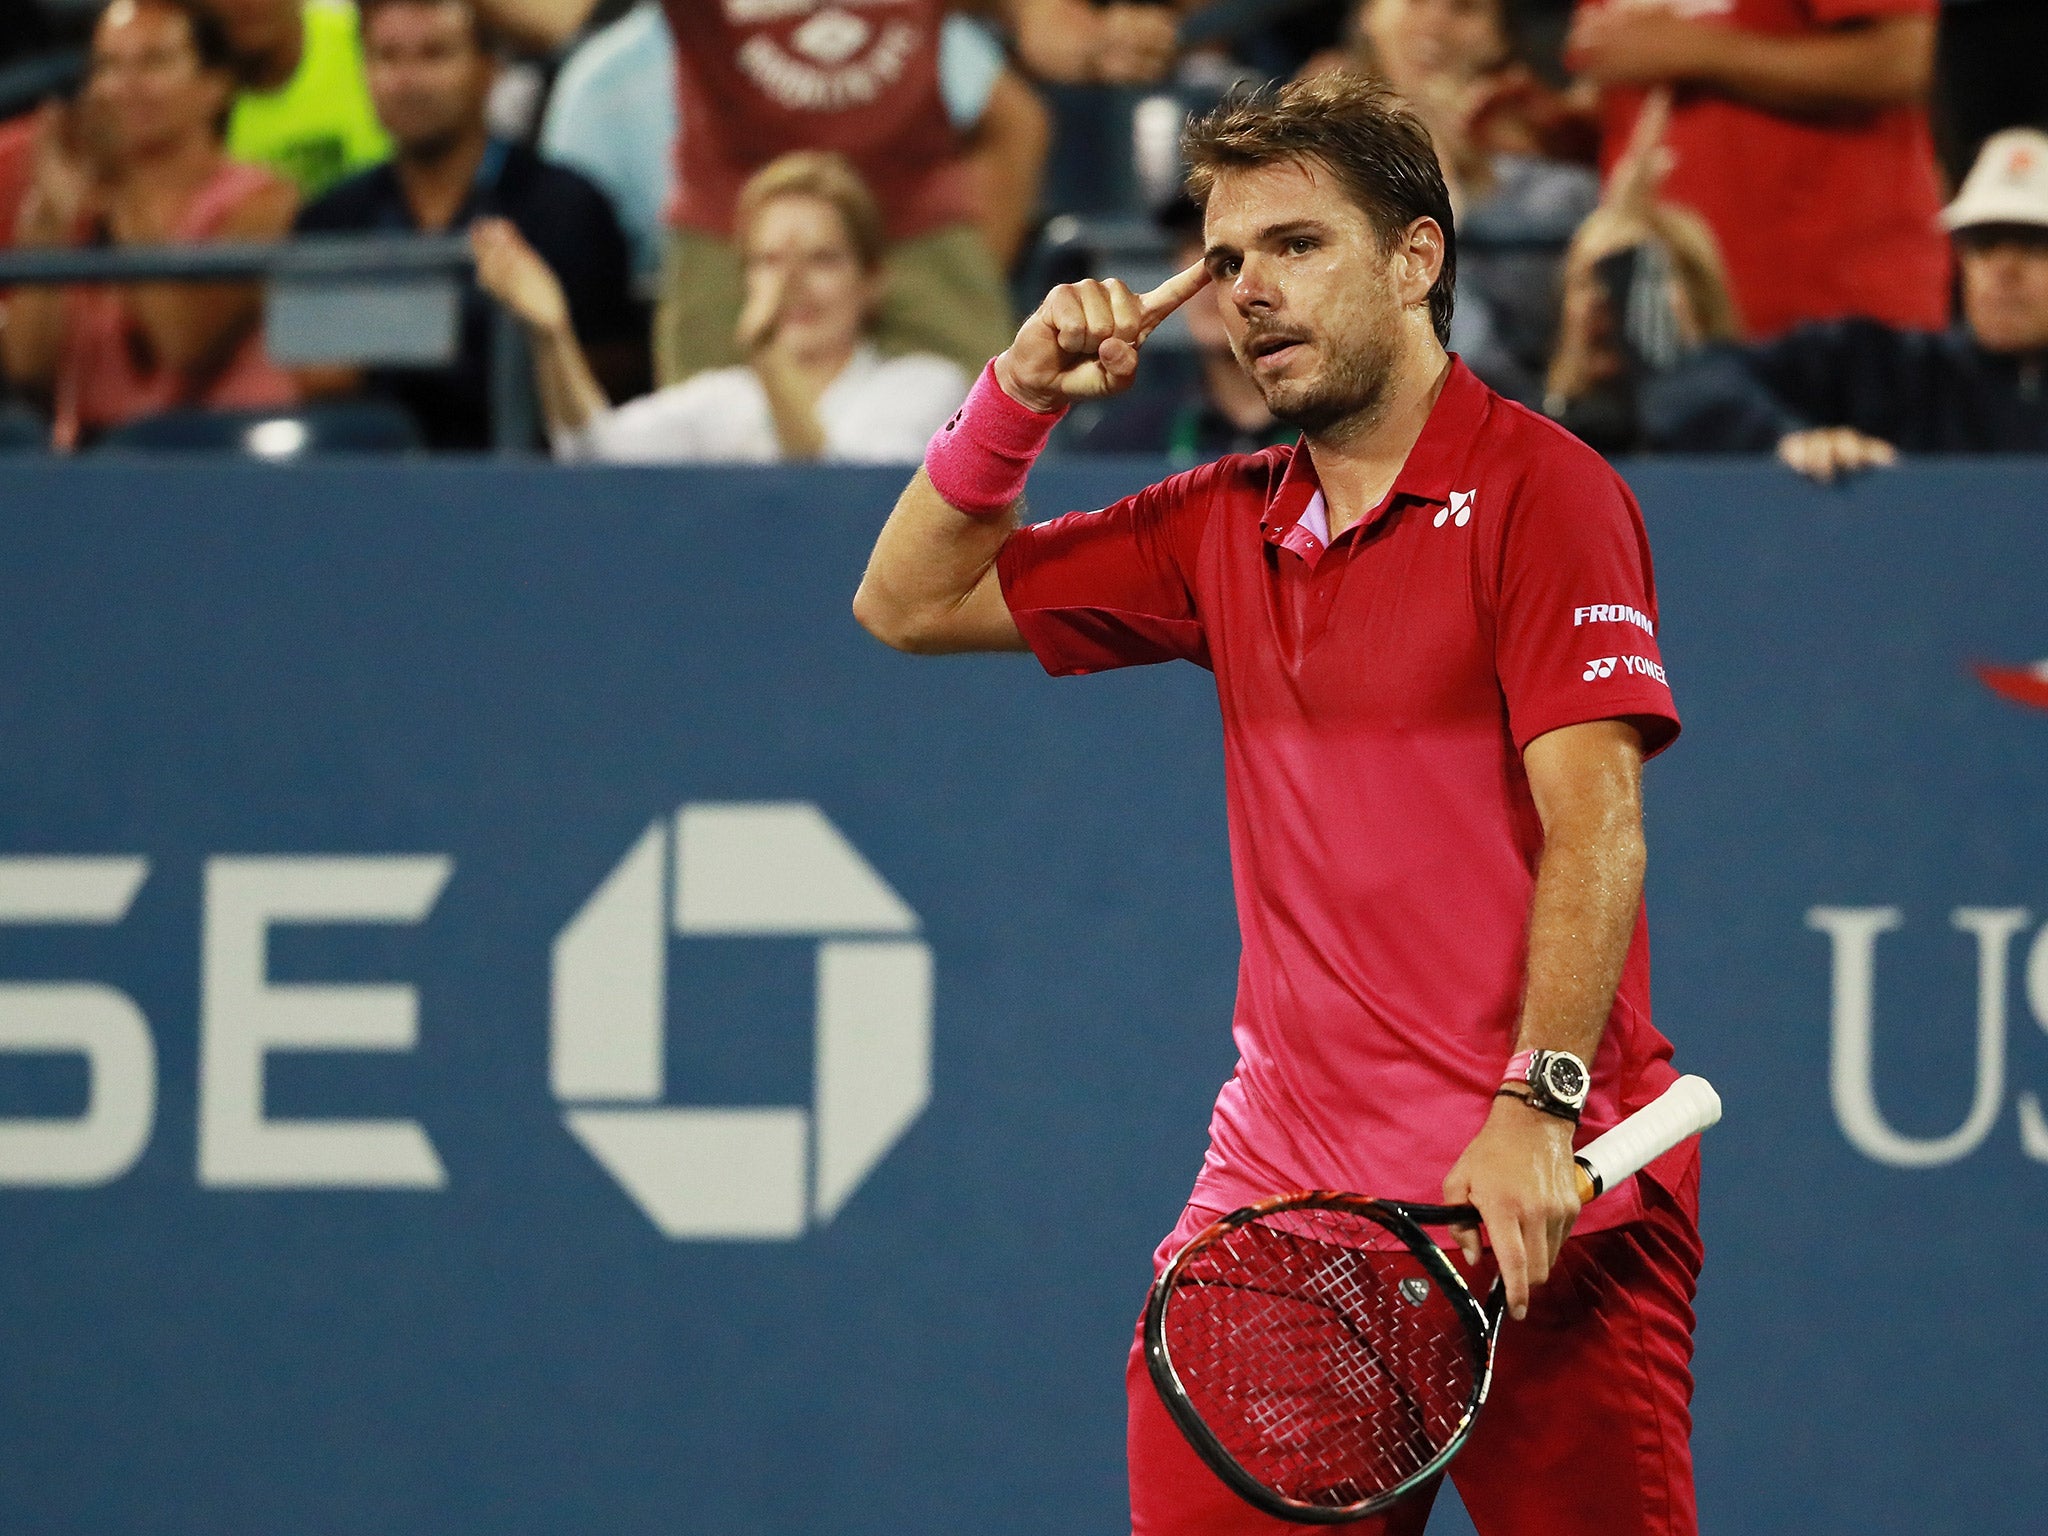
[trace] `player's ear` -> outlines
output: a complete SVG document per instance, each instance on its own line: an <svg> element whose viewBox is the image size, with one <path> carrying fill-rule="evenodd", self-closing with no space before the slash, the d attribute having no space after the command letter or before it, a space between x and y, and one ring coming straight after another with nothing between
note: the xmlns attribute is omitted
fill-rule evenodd
<svg viewBox="0 0 2048 1536"><path fill-rule="evenodd" d="M1403 300L1410 303L1425 300L1442 270L1445 256L1445 238L1442 228L1434 219L1423 217L1412 222L1405 233L1402 254L1405 266L1403 274Z"/></svg>

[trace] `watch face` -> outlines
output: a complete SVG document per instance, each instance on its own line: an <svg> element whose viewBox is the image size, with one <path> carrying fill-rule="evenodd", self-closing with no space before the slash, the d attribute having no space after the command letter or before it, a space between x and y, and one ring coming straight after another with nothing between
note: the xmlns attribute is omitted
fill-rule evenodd
<svg viewBox="0 0 2048 1536"><path fill-rule="evenodd" d="M1574 1058L1563 1055L1552 1055L1545 1061L1544 1070L1546 1086L1553 1097L1561 1102L1575 1106L1583 1100L1588 1088L1587 1074L1583 1066Z"/></svg>

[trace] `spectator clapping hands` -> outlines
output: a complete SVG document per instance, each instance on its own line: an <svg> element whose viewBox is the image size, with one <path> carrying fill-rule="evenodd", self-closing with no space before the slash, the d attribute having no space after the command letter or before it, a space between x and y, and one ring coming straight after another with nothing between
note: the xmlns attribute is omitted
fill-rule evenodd
<svg viewBox="0 0 2048 1536"><path fill-rule="evenodd" d="M94 152L99 135L88 130L85 101L74 104L48 102L37 112L36 141L30 184L19 213L15 237L24 246L45 246L69 243L82 219L99 209L104 199L104 154Z"/></svg>
<svg viewBox="0 0 2048 1536"><path fill-rule="evenodd" d="M508 219L486 218L477 220L469 232L479 285L502 303L529 328L538 332L561 332L571 328L567 299L558 277Z"/></svg>

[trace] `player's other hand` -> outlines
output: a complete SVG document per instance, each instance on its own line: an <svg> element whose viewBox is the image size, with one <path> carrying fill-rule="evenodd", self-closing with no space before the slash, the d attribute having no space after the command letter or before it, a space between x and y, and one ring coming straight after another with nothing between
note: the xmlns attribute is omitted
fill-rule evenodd
<svg viewBox="0 0 2048 1536"><path fill-rule="evenodd" d="M995 362L997 381L1011 398L1036 411L1053 412L1074 401L1103 398L1125 390L1136 374L1139 348L1160 322L1210 282L1206 267L1198 261L1146 294L1136 295L1118 279L1089 279L1056 287L1024 323L1012 345Z"/></svg>
<svg viewBox="0 0 2048 1536"><path fill-rule="evenodd" d="M1470 1204L1478 1210L1503 1282L1510 1314L1517 1319L1525 1317L1531 1289L1547 1280L1580 1209L1570 1121L1536 1110L1512 1096L1496 1099L1487 1121L1443 1181L1443 1200L1449 1204ZM1477 1263L1482 1252L1479 1231L1468 1227L1454 1230L1468 1263Z"/></svg>
<svg viewBox="0 0 2048 1536"><path fill-rule="evenodd" d="M1810 429L1788 434L1778 442L1776 453L1779 460L1800 474L1823 484L1867 468L1893 466L1899 457L1896 448L1887 442L1846 427Z"/></svg>

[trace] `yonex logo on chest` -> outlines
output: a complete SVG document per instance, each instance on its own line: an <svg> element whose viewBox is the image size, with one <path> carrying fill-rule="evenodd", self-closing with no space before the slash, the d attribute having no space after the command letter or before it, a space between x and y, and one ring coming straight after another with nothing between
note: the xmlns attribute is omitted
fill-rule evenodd
<svg viewBox="0 0 2048 1536"><path fill-rule="evenodd" d="M1442 528L1448 521L1461 528L1470 522L1473 512L1473 506L1476 490L1451 491L1448 504L1437 512L1433 520L1433 527Z"/></svg>

